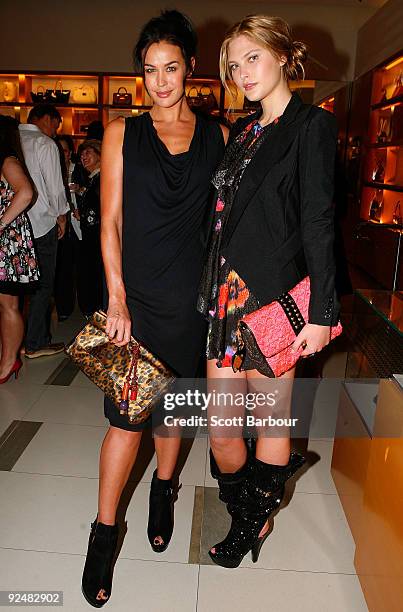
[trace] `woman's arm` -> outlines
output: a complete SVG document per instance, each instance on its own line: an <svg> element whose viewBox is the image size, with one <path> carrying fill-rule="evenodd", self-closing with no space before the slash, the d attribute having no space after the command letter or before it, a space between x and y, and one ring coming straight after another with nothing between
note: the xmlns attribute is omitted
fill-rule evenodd
<svg viewBox="0 0 403 612"><path fill-rule="evenodd" d="M4 161L2 169L3 176L14 191L14 195L11 203L1 218L1 222L8 225L10 223L22 212L29 206L33 197L34 193L29 180L25 173L21 164L15 157L7 157Z"/></svg>
<svg viewBox="0 0 403 612"><path fill-rule="evenodd" d="M131 333L131 321L126 302L126 293L123 280L122 267L122 225L123 163L122 148L124 133L124 119L119 118L110 123L105 130L102 147L101 164L101 246L109 298L107 317L106 331L112 341L119 346L123 346L129 342Z"/></svg>
<svg viewBox="0 0 403 612"><path fill-rule="evenodd" d="M294 343L294 348L297 349L306 342L306 346L301 356L307 356L322 349L330 340L330 326L337 323L339 311L335 289L334 228L334 207L333 203L335 158L337 137L337 125L335 117L327 112L318 110L311 120L300 148L299 166L301 175L301 231L305 257L311 284L311 297L309 307L309 322L301 332Z"/></svg>

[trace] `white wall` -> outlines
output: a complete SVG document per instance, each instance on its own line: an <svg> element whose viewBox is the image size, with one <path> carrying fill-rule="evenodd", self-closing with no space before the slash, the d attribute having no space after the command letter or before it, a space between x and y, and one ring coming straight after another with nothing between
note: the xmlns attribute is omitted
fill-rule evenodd
<svg viewBox="0 0 403 612"><path fill-rule="evenodd" d="M357 50L355 66L355 77L359 77L398 52L403 50L403 0L389 0L361 28L358 33L357 42Z"/></svg>
<svg viewBox="0 0 403 612"><path fill-rule="evenodd" d="M140 27L145 21L168 5L184 11L194 20L200 35L199 72L217 74L217 61L219 45L225 30L237 20L249 13L260 12L282 16L293 25L295 36L310 44L312 56L328 67L327 71L312 63L308 68L308 77L334 80L349 80L353 78L357 30L377 10L357 2L348 6L341 4L330 5L302 3L295 4L281 3L273 4L256 0L177 0L173 2L149 0L0 0L0 71L8 70L125 71L131 71L131 51Z"/></svg>

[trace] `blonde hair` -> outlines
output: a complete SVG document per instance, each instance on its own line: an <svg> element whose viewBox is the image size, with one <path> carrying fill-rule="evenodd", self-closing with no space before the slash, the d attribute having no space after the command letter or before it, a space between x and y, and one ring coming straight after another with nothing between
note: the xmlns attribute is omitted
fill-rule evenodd
<svg viewBox="0 0 403 612"><path fill-rule="evenodd" d="M290 26L286 21L279 17L260 15L248 15L233 26L227 33L221 46L219 63L221 80L227 92L234 98L236 97L236 88L233 82L228 63L228 50L230 42L240 35L247 36L267 49L279 60L284 57L286 61L282 68L286 81L304 79L305 75L303 64L307 57L307 46L302 42L293 40Z"/></svg>

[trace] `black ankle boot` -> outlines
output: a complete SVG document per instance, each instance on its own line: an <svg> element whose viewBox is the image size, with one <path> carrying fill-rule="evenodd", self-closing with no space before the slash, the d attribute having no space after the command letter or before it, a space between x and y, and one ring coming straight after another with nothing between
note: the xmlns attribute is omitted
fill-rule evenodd
<svg viewBox="0 0 403 612"><path fill-rule="evenodd" d="M245 555L251 550L253 563L257 561L263 544L273 528L273 520L270 520L270 516L280 505L284 495L284 486L286 482L305 462L304 458L296 453L291 453L289 463L285 466L266 464L254 458L249 459L249 472L243 483L235 503L227 503L227 509L232 518L231 528L225 539L214 547L214 553L210 550L209 555L214 562L222 567L233 568L238 567ZM269 519L268 530L259 538L260 532Z"/></svg>
<svg viewBox="0 0 403 612"><path fill-rule="evenodd" d="M82 591L84 596L88 603L94 607L99 608L103 606L110 598L112 586L112 565L116 549L118 534L118 525L110 526L96 521L91 524L87 555L82 578ZM103 590L103 597L99 592Z"/></svg>
<svg viewBox="0 0 403 612"><path fill-rule="evenodd" d="M159 553L166 551L172 536L174 524L174 513L173 509L174 503L174 491L172 487L172 480L162 480L157 477L157 470L155 470L153 476L151 484L149 500L148 537L151 546L154 551ZM156 543L156 539L159 535L164 543L161 544Z"/></svg>

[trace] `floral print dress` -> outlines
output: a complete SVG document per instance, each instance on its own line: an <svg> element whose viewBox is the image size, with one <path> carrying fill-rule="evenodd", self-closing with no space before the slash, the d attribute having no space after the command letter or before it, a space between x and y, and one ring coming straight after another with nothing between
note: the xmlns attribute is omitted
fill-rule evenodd
<svg viewBox="0 0 403 612"><path fill-rule="evenodd" d="M37 259L34 247L32 230L27 215L23 212L7 226L7 228L0 232L0 293L16 295L27 289L31 289L35 287L39 279L39 272ZM11 186L7 183L3 177L0 177L0 220L3 215L11 203L14 193Z"/></svg>
<svg viewBox="0 0 403 612"><path fill-rule="evenodd" d="M236 334L238 323L246 314L253 312L260 308L259 302L248 288L243 280L221 254L219 257L217 280L213 287L213 293L216 297L211 308L208 313L209 325L207 344L207 359L217 359L217 367L232 367L232 358L237 349ZM240 146L247 142L247 148L239 165L236 181L238 187L245 170L257 149L256 145L258 140L266 129L261 127L257 120L250 122L236 139ZM218 198L216 204L214 223L214 232L218 235L222 230L223 225L222 218L226 204L222 199ZM254 364L249 365L246 358L242 369L254 369ZM273 122L273 126L278 123L279 117Z"/></svg>

